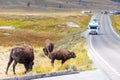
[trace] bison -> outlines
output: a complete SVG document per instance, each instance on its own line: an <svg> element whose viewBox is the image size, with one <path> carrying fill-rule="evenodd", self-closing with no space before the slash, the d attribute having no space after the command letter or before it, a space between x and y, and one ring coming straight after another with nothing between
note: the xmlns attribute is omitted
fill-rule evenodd
<svg viewBox="0 0 120 80"><path fill-rule="evenodd" d="M57 60L62 60L62 64L67 60L71 58L76 58L76 56L74 52L71 52L67 50L58 50L54 51L49 54L48 53L48 57L51 59L51 63L53 67L54 65L54 61Z"/></svg>
<svg viewBox="0 0 120 80"><path fill-rule="evenodd" d="M25 69L26 69L25 73L31 71L32 69L32 67L34 63L33 60L34 62L34 52L33 48L27 45L25 46L21 46L13 48L12 49L9 57L9 61L7 66L6 73L7 74L9 67L13 61L14 60L13 66L13 70L14 74L16 74L15 71L15 65L16 67L17 63L24 64Z"/></svg>
<svg viewBox="0 0 120 80"><path fill-rule="evenodd" d="M48 39L45 41L45 47L44 45L43 51L46 56L48 56L48 54L52 52L54 48L54 45L52 41Z"/></svg>

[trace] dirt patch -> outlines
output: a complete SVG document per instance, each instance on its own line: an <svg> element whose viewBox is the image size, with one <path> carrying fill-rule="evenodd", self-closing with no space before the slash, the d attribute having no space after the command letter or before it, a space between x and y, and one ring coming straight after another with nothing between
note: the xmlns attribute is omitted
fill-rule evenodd
<svg viewBox="0 0 120 80"><path fill-rule="evenodd" d="M76 28L81 26L78 25L73 22L66 22L66 25L70 27L76 27Z"/></svg>

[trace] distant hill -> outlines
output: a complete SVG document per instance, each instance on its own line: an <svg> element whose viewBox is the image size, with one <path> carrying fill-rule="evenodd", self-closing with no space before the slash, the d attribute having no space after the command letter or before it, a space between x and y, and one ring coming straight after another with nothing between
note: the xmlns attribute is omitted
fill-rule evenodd
<svg viewBox="0 0 120 80"><path fill-rule="evenodd" d="M42 10L40 11L45 10L55 10L53 11L60 10L62 11L67 10L72 10L76 9L74 10L85 9L94 9L99 10L97 9L102 10L116 9L120 9L120 3L116 3L110 0L0 0L0 8L3 9L17 9L21 8L27 10L31 9Z"/></svg>

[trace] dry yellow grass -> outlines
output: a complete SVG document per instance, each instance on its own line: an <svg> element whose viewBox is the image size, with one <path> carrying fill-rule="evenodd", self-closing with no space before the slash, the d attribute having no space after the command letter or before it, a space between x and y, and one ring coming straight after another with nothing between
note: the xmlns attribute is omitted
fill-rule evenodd
<svg viewBox="0 0 120 80"><path fill-rule="evenodd" d="M1 58L0 65L0 70L3 69L0 72L0 78L10 77L23 75L23 74L25 70L23 65L22 64L18 64L16 67L16 71L17 75L13 75L12 69L12 65L11 65L9 70L8 75L6 75L4 74L7 64L9 57L9 55L11 48L17 45L28 44L34 47L35 55L35 63L33 69L33 71L27 74L42 73L54 72L72 69L73 70L87 70L91 69L91 64L89 59L87 55L86 47L85 46L81 48L82 47L77 47L80 46L85 45L85 39L81 39L80 34L81 32L85 31L87 27L87 23L89 20L91 16L90 15L72 14L61 14L59 13L52 16L48 14L47 17L44 13L44 15L31 15L33 16L29 15L16 15L10 16L12 15L6 15L0 16L0 24L5 26L5 22L7 21L8 26L13 26L16 28L12 30L0 30L0 38L1 36L0 43L1 47L0 48L0 53L3 54L0 58ZM56 45L58 41L63 38L66 37L71 34L71 40L69 36L67 39L63 40L64 41L73 40L73 42L74 42L73 36L74 38L76 34L73 33L78 32L76 38L77 36L76 43L72 43L71 47L67 47L67 49L75 51L77 58L68 60L64 65L61 65L61 61L55 61L55 66L54 68L51 66L50 59L44 55L43 50L42 52L43 45L45 40L49 38L50 39L51 39ZM81 26L79 27L81 28L71 28L65 25L63 25L63 22L69 22L69 21L73 22ZM43 26L45 23L45 26L40 27L40 25L38 25L42 22L39 20L43 20L42 21ZM29 24L32 24L37 26L29 26ZM10 35L6 35L2 33L7 33ZM47 24L49 20L51 23ZM62 42L61 41L61 45L56 46L62 46ZM58 26L58 24L60 25L62 26ZM59 14L59 18L58 16ZM75 35L72 35L73 34Z"/></svg>
<svg viewBox="0 0 120 80"><path fill-rule="evenodd" d="M77 31L81 31L81 32L85 30L87 26L86 27L88 20L89 22L90 16L91 15L85 15L77 14L79 15L71 14L67 14L65 15L61 13L61 17L56 14L57 15L52 16L48 16L38 15L40 16L33 15L29 16L29 15L24 16L22 15L16 16L18 15L9 16L11 15L1 15L0 18L0 25L3 26L11 26L15 28L16 29L10 30L8 30L0 29L0 38L1 36L0 45L3 46L10 46L18 44L26 43L35 46L43 46L43 44L44 40L48 38L54 41L55 42L61 38L65 36L70 33L73 33ZM79 27L81 28L71 28L65 25L66 23L67 22L73 22L81 26ZM59 14L60 16L60 13Z"/></svg>
<svg viewBox="0 0 120 80"><path fill-rule="evenodd" d="M117 33L120 35L120 15L113 15L111 16L112 22L112 24Z"/></svg>

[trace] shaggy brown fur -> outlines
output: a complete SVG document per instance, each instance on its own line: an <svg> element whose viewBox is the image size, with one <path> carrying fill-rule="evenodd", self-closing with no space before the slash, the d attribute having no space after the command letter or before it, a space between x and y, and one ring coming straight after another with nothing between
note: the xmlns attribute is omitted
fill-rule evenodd
<svg viewBox="0 0 120 80"><path fill-rule="evenodd" d="M48 56L48 54L52 52L54 48L54 45L52 41L48 39L45 41L45 47L44 45L43 51L46 56Z"/></svg>
<svg viewBox="0 0 120 80"><path fill-rule="evenodd" d="M25 73L32 70L32 67L34 63L33 61L34 59L34 51L32 47L28 46L20 46L22 47L18 47L12 48L9 58L9 61L7 66L6 73L7 74L9 67L13 61L14 59L13 67L13 71L15 75L15 66L18 64L16 63L24 64L24 66L26 70L26 72Z"/></svg>
<svg viewBox="0 0 120 80"><path fill-rule="evenodd" d="M51 60L51 63L53 67L54 65L54 60L62 60L62 64L67 60L71 58L76 58L76 56L74 52L71 52L67 50L59 50L51 52L48 56Z"/></svg>

